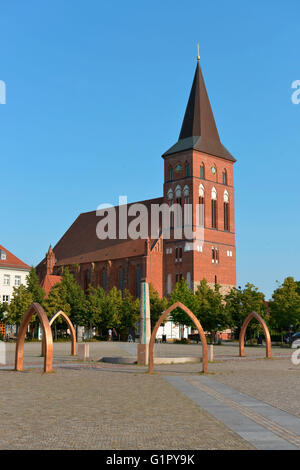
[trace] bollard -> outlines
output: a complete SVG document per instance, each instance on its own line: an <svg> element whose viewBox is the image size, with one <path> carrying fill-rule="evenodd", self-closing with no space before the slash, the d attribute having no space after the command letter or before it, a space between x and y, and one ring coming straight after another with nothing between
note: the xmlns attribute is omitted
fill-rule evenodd
<svg viewBox="0 0 300 470"><path fill-rule="evenodd" d="M213 362L214 360L214 354L213 345L209 345L209 362Z"/></svg>
<svg viewBox="0 0 300 470"><path fill-rule="evenodd" d="M77 346L77 351L78 357L80 360L84 360L84 361L89 358L89 344L85 343L78 343Z"/></svg>

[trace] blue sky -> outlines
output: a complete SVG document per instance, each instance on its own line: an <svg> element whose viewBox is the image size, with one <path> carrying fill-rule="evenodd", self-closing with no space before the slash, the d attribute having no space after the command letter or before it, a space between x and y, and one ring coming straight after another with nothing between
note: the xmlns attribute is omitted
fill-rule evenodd
<svg viewBox="0 0 300 470"><path fill-rule="evenodd" d="M147 1L53 0L14 0L0 3L0 77L7 85L7 104L0 106L1 216L0 229L1 243L29 264L38 264L51 243L55 244L79 213L95 209L102 202L117 203L119 194L127 194L129 202L162 196L163 162L161 154L177 141L196 63L196 43L200 44L201 65L222 142L238 160L235 167L237 264L238 284L253 282L269 297L279 281L289 274L300 280L299 231L300 105L291 104L292 82L300 79L299 42L300 0L277 1L269 0L247 2L235 1Z"/></svg>

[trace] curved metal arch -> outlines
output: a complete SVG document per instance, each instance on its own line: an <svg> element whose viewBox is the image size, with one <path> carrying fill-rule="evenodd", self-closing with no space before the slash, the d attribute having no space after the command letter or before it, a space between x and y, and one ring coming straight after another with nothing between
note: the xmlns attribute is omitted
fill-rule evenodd
<svg viewBox="0 0 300 470"><path fill-rule="evenodd" d="M253 318L256 318L261 325L263 329L265 337L266 343L266 355L267 359L272 357L271 352L271 339L270 335L269 330L264 320L260 315L253 311L248 315L243 324L241 328L239 339L239 354L240 358L245 356L244 347L245 334L248 326L250 322Z"/></svg>
<svg viewBox="0 0 300 470"><path fill-rule="evenodd" d="M62 316L65 320L70 330L71 336L71 355L75 356L77 354L76 351L76 335L74 327L70 319L66 313L61 310L59 310L50 318L49 323L50 327L59 316ZM44 336L43 334L42 345L42 355L46 354L45 353L45 345Z"/></svg>
<svg viewBox="0 0 300 470"><path fill-rule="evenodd" d="M24 316L19 328L17 340L16 344L15 363L15 370L19 371L23 371L23 363L24 345L26 334L27 329L32 316L36 313L40 320L43 330L43 336L45 339L44 369L43 371L47 373L52 371L53 353L53 342L51 329L48 318L42 306L38 303L33 303L29 308Z"/></svg>
<svg viewBox="0 0 300 470"><path fill-rule="evenodd" d="M171 306L164 312L162 314L155 326L152 333L149 345L149 365L148 372L153 374L153 367L154 359L153 361L154 351L154 345L155 339L158 329L161 324L169 315L175 308L180 308L188 315L195 325L199 332L201 338L202 348L202 354L203 358L202 363L202 369L203 373L208 373L208 357L207 344L205 334L203 329L199 321L190 309L180 302L176 302Z"/></svg>

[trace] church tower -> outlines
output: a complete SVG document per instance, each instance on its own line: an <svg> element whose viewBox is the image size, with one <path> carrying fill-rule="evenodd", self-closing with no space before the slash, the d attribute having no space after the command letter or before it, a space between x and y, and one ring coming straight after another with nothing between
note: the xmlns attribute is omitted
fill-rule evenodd
<svg viewBox="0 0 300 470"><path fill-rule="evenodd" d="M192 86L179 137L178 142L162 155L164 162L164 202L169 204L192 205L190 216L185 213L180 222L175 213L171 217L171 239L164 239L164 294L169 294L180 279L184 277L192 288L196 289L200 281L205 278L212 287L217 283L222 286L221 291L225 294L231 287L236 285L236 263L234 213L233 165L236 160L221 143L205 85L198 56L196 69ZM184 235L179 239L172 238L176 225L181 224L190 225L197 235L193 243Z"/></svg>

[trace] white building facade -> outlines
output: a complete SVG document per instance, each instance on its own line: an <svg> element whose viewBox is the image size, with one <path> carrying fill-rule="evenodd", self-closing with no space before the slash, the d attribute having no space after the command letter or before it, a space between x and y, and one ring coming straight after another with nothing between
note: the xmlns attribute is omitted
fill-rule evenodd
<svg viewBox="0 0 300 470"><path fill-rule="evenodd" d="M183 339L187 339L188 335L192 333L192 328L185 325L180 325L170 320L163 325L159 327L156 338L158 339L162 339L164 335L166 336L166 340L173 341Z"/></svg>
<svg viewBox="0 0 300 470"><path fill-rule="evenodd" d="M3 303L5 302L10 303L13 295L13 291L14 287L19 287L21 284L26 285L26 278L30 270L30 266L24 263L1 245L0 246L0 302Z"/></svg>

